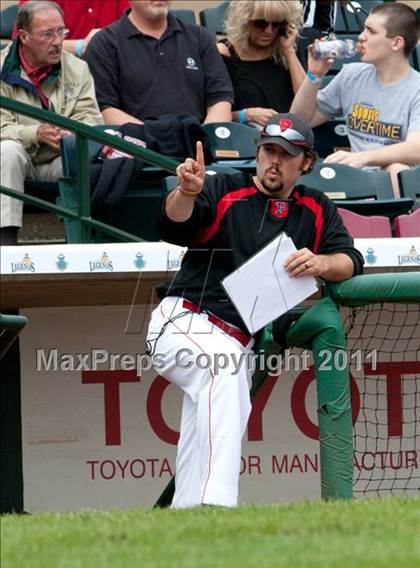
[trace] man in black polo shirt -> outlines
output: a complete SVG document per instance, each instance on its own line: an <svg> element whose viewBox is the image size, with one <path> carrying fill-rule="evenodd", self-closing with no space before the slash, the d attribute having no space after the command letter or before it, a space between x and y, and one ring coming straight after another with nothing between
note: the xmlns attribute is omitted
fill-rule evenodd
<svg viewBox="0 0 420 568"><path fill-rule="evenodd" d="M130 2L131 9L117 21L96 34L89 45L87 59L95 84L97 99L106 123L117 125L129 122L141 124L146 118L158 117L164 114L186 114L194 116L201 122L231 121L231 105L233 101L233 90L228 74L210 33L200 26L184 23L168 13L170 2L166 0L134 0Z"/></svg>

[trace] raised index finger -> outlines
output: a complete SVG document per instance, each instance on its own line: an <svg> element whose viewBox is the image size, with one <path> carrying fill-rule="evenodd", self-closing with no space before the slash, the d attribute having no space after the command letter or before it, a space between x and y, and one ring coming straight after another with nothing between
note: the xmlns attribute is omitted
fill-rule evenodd
<svg viewBox="0 0 420 568"><path fill-rule="evenodd" d="M204 156L203 146L201 141L197 141L196 146L196 160L203 168L205 167Z"/></svg>

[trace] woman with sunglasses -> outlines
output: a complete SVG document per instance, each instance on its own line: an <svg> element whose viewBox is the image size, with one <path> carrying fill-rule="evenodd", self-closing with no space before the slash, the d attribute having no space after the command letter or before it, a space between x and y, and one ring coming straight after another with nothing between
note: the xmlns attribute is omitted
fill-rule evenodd
<svg viewBox="0 0 420 568"><path fill-rule="evenodd" d="M305 78L305 71L297 55L295 45L302 19L302 7L299 1L267 0L235 0L230 2L226 23L227 38L218 43L218 48L224 60L233 84L235 95L235 102L233 110L233 120L262 128L275 113L288 111L296 93Z"/></svg>

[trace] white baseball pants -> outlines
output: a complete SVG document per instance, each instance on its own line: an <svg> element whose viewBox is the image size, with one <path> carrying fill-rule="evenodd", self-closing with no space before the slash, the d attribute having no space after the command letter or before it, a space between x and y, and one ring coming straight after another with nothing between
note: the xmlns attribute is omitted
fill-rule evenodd
<svg viewBox="0 0 420 568"><path fill-rule="evenodd" d="M184 308L182 298L168 297L163 300L153 312L147 338L151 343L156 370L159 374L180 387L184 392L180 432L176 462L175 491L172 507L177 508L193 507L202 504L218 505L231 507L237 505L241 450L241 442L251 410L250 396L251 374L246 363L253 341L245 348L236 340L208 321L207 315L190 312ZM223 370L216 362L220 362L220 354L228 355L223 360ZM237 368L236 362L242 359L243 363Z"/></svg>

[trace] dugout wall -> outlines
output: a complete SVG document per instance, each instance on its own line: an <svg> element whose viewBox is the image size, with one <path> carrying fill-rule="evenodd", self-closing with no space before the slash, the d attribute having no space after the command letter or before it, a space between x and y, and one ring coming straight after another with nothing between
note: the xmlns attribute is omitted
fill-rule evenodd
<svg viewBox="0 0 420 568"><path fill-rule="evenodd" d="M23 506L27 511L146 506L152 505L172 476L181 400L178 391L154 373L112 369L109 361L89 370L78 367L77 355L101 349L110 354L142 353L144 339L143 324L149 320L147 306L153 286L165 277L164 268L172 272L179 267L182 251L176 247L164 250L164 243L115 245L107 247L108 264L95 273L83 267L97 266L96 260L103 257L102 245L33 247L25 251L34 270L24 274L12 271L21 265L22 247L2 251L3 297L10 307L19 303L30 320L21 337L22 451L24 488ZM385 358L376 374L369 369L373 360L362 359L362 368L351 369L353 398L356 402L356 445L363 444L355 460L357 491L362 476L367 479L360 494L383 494L383 488L390 488L389 494L418 492L419 454L418 444L420 359L419 346L419 313L417 304L400 304L407 309L404 317L391 305L373 304L355 310L364 316L374 314L375 322L353 317L353 308L345 306L342 310L351 358L357 342L369 351L382 347ZM318 409L312 359L303 360L298 351L291 351L283 358L284 368L281 374L269 376L257 393L243 448L240 491L242 502L253 503L319 498L322 463L318 438ZM357 242L358 248L372 259L372 246L379 261L381 257L379 241ZM405 262L403 251L419 247L418 239L407 240L393 239L400 249L396 257ZM359 379L367 377L383 391L368 399ZM394 327L400 333L393 345L385 344L378 334L389 338ZM409 276L400 275L412 282L415 300L419 274L411 272ZM378 406L372 418L366 405L361 403L364 398ZM44 362L37 371L37 350L44 353ZM303 319L291 327L291 340L303 323ZM52 356L49 350L57 350L57 366ZM400 378L395 381L395 366L399 366ZM401 330L408 328L409 337L401 336ZM400 382L400 396L392 394ZM386 253L389 257L391 249L387 240ZM375 415L379 424L372 429ZM385 478L381 485L376 479Z"/></svg>

